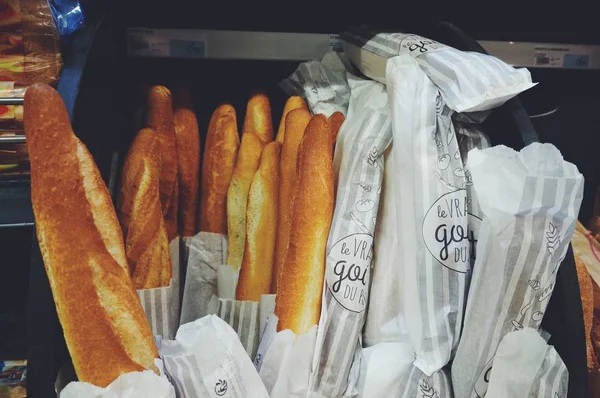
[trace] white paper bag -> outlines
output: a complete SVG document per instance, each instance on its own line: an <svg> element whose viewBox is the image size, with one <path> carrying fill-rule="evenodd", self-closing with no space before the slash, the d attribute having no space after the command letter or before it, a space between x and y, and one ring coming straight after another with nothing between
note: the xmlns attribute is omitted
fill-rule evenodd
<svg viewBox="0 0 600 398"><path fill-rule="evenodd" d="M345 59L344 55L334 52L330 52L325 55L321 61L312 61L301 63L296 71L291 75L280 83L281 88L289 95L298 95L304 98L313 114L323 114L328 117L336 111L342 112L345 116L350 96L350 92L347 81L346 75L346 71L350 66Z"/></svg>
<svg viewBox="0 0 600 398"><path fill-rule="evenodd" d="M309 384L314 358L314 350L317 333L317 325L313 326L308 332L297 336L290 330L276 331L278 318L273 314L267 321L265 328L254 363L269 393L270 398L278 398L307 397L309 392Z"/></svg>
<svg viewBox="0 0 600 398"><path fill-rule="evenodd" d="M396 265L401 269L398 288L401 310L405 318L409 338L417 355L414 364L427 376L442 369L450 360L459 338L465 298L467 274L470 267L469 254L470 246L467 234L468 217L466 209L466 182L458 145L451 119L452 111L446 106L438 90L410 55L401 55L388 61L387 86L392 116L393 135L394 183L399 258Z"/></svg>
<svg viewBox="0 0 600 398"><path fill-rule="evenodd" d="M169 245L172 267L172 278L169 286L164 288L146 289L137 290L137 293L152 330L153 335L171 339L174 337L179 325L180 307L180 238L176 237Z"/></svg>
<svg viewBox="0 0 600 398"><path fill-rule="evenodd" d="M206 232L201 232L190 239L187 238L189 254L185 282L181 307L181 313L180 324L192 322L208 314L208 307L211 300L212 296L217 294L217 269L220 264L224 264L227 251L227 238L225 235Z"/></svg>
<svg viewBox="0 0 600 398"><path fill-rule="evenodd" d="M419 66L439 90L446 104L457 112L471 112L491 109L501 105L509 99L534 86L529 71L525 68L517 69L490 55L460 51L430 39L411 34L399 33L376 33L360 27L341 34L345 42L344 50L351 62L355 65L366 75L385 84L389 84L389 78L386 74L386 66L388 59L404 54L414 58Z"/></svg>
<svg viewBox="0 0 600 398"><path fill-rule="evenodd" d="M387 104L387 94L383 85L372 81L361 81L357 80L349 81L351 92L350 107L356 109L348 117L340 130L336 147L335 164L339 165L336 204L331 227L328 238L325 277L322 306L315 355L318 359L311 388L313 397L340 397L349 388L348 377L355 353L361 347L361 334L369 296L371 261L373 256L373 241L384 169L383 154L392 139L391 121ZM360 109L355 103L365 104Z"/></svg>
<svg viewBox="0 0 600 398"><path fill-rule="evenodd" d="M539 328L555 284L558 269L565 255L573 232L583 193L583 177L574 165L563 160L559 151L553 145L534 143L518 152L503 146L480 150L474 149L469 154L469 166L483 215L477 248L477 255L467 305L463 334L452 367L452 379L456 398L485 396L487 388L487 375L499 343L506 334L524 327Z"/></svg>
<svg viewBox="0 0 600 398"><path fill-rule="evenodd" d="M146 371L142 372L134 372L122 374L108 386L105 388L98 387L89 383L81 382L74 382L70 383L64 388L60 394L60 398L139 398L143 397L164 398L174 398L176 397L174 388L165 377L157 376L153 371Z"/></svg>
<svg viewBox="0 0 600 398"><path fill-rule="evenodd" d="M568 372L561 358L552 346L548 346L545 341L534 328L525 328L507 334L500 343L492 367L486 398L526 397L537 398L546 398L567 397L568 381Z"/></svg>
<svg viewBox="0 0 600 398"><path fill-rule="evenodd" d="M256 370L234 331L222 320L216 316L210 315L203 318L180 326L175 341L167 340L162 340L159 351L164 363L165 371L175 387L178 398L217 398L221 397L242 398L267 398L268 394Z"/></svg>

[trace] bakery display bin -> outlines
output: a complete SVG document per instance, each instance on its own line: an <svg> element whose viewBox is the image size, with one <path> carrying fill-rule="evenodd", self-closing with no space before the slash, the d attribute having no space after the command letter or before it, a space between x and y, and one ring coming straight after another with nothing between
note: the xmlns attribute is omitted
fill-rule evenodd
<svg viewBox="0 0 600 398"><path fill-rule="evenodd" d="M523 57L522 52L535 52L536 43L523 41L520 51L504 37L500 41L482 34L479 44L451 25L430 22L433 18L424 16L400 23L380 12L338 14L335 18L316 17L317 22L307 24L305 16L289 20L278 18L252 18L240 11L235 16L217 17L217 13L209 13L174 5L167 8L153 7L152 3L132 2L114 8L108 18L78 34L71 43L74 52L64 52L65 68L58 88L69 110L75 133L88 146L114 198L124 157L136 131L132 115L139 100L139 89L142 84L165 84L172 87L180 85L189 88L193 96L203 142L211 112L222 102L231 102L237 110L239 125L243 116L247 99L257 90L264 91L271 100L275 124L287 97L279 87L279 81L293 72L300 62L321 57L327 50L339 48L339 37L335 34L355 24L369 23L415 32L464 50L486 51L514 65L536 68L534 57ZM31 266L29 274L28 328L29 397L55 397L54 386L57 373L69 360L35 237L31 241ZM561 268L543 326L552 336L550 343L554 345L569 369L569 397L585 397L586 387L585 345L581 304L572 252L570 249ZM537 99L521 96L524 106L517 100L509 102L490 117L488 131L494 144L505 144L518 149L527 143L545 138L543 131L527 117L526 109ZM12 212L12 224L24 223L31 228L33 221L27 184L15 188L12 199L0 195L0 206L11 199L24 213ZM600 45L582 44L595 60L600 60ZM578 164L587 179L590 173L575 160L568 159ZM0 221L4 221L4 206L0 209ZM543 84L551 85L553 76L549 76ZM589 64L589 69L600 68L600 64ZM552 42L560 39L547 37Z"/></svg>

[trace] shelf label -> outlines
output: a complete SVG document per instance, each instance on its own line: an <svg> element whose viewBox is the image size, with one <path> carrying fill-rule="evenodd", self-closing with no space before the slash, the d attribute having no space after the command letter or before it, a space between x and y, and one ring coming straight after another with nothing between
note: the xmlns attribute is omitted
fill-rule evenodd
<svg viewBox="0 0 600 398"><path fill-rule="evenodd" d="M155 34L154 30L150 29L143 29L130 29L128 33L128 53L132 56L155 57L163 57L169 55L169 40L165 38Z"/></svg>
<svg viewBox="0 0 600 398"><path fill-rule="evenodd" d="M533 65L537 67L570 68L586 69L590 68L591 55L585 51L573 49L569 47L557 46L534 46Z"/></svg>

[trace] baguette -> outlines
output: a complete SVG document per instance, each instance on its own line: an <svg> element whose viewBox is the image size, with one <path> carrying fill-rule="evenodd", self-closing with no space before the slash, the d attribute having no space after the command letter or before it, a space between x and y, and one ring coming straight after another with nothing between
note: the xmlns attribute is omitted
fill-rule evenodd
<svg viewBox="0 0 600 398"><path fill-rule="evenodd" d="M172 276L172 266L169 249L169 242L161 210L159 195L159 179L161 167L160 145L158 136L151 128L145 128L138 133L128 152L123 169L118 204L118 214L121 224L125 241L125 250L134 286L137 289L148 289L168 286Z"/></svg>
<svg viewBox="0 0 600 398"><path fill-rule="evenodd" d="M171 205L171 201L176 191L177 175L177 150L172 105L172 100L170 91L165 86L153 86L148 93L147 125L156 131L159 137L162 160L162 166L160 178L160 196L162 212L164 216L168 216ZM177 220L167 219L167 226L169 229L169 224Z"/></svg>
<svg viewBox="0 0 600 398"><path fill-rule="evenodd" d="M200 173L200 158L201 148L199 131L197 119L194 113L191 99L188 92L182 90L175 93L175 107L174 116L178 155L178 177L179 199L179 212L178 216L179 234L185 237L194 236L197 232L197 214L199 193Z"/></svg>
<svg viewBox="0 0 600 398"><path fill-rule="evenodd" d="M328 120L331 126L333 147L335 148L336 140L337 140L337 136L341 127L345 120L345 116L340 112L334 112L329 118Z"/></svg>
<svg viewBox="0 0 600 398"><path fill-rule="evenodd" d="M278 331L290 329L297 335L307 332L311 327L319 322L325 265L327 240L334 208L333 170L331 144L331 129L325 115L316 115L310 121L300 145L297 179L292 207L290 237L285 259L285 271L279 281L276 300L275 313L279 319L277 327Z"/></svg>
<svg viewBox="0 0 600 398"><path fill-rule="evenodd" d="M242 131L243 134L250 133L256 133L264 144L273 141L273 128L270 102L267 96L261 93L251 97L247 104L245 117Z"/></svg>
<svg viewBox="0 0 600 398"><path fill-rule="evenodd" d="M249 191L252 180L259 166L259 162L263 146L262 142L256 134L252 133L247 133L242 136L237 159L227 196L228 247L226 263L238 271L241 265L244 251L246 232L246 213Z"/></svg>
<svg viewBox="0 0 600 398"><path fill-rule="evenodd" d="M279 168L281 148L281 143L275 141L266 145L260 156L260 165L252 180L248 197L246 228L246 235L243 258L236 293L236 300L259 302L262 294L268 294L271 283L275 239L277 223L277 203L279 184Z"/></svg>
<svg viewBox="0 0 600 398"><path fill-rule="evenodd" d="M124 246L119 223L108 192L88 150L73 134L66 109L58 93L46 84L34 84L27 89L24 102L24 126L31 163L31 196L36 222L37 237L65 339L78 379L104 388L121 374L148 369L158 373L154 361L158 354L151 331L129 275Z"/></svg>
<svg viewBox="0 0 600 398"><path fill-rule="evenodd" d="M282 148L280 168L280 188L278 202L278 211L277 234L275 246L273 278L272 276L271 293L276 294L279 279L283 272L285 254L287 250L288 246L291 223L291 211L293 200L293 195L296 183L298 151L300 143L304 135L307 126L311 118L310 112L304 108L295 109L288 113L285 123L285 137Z"/></svg>
<svg viewBox="0 0 600 398"><path fill-rule="evenodd" d="M282 115L279 125L278 130L276 137L276 141L284 143L284 139L286 127L285 125L287 116L292 110L297 109L303 109L308 111L308 107L305 102L301 97L297 96L292 96L286 101Z"/></svg>
<svg viewBox="0 0 600 398"><path fill-rule="evenodd" d="M589 223L589 229L592 235L596 240L600 242L600 186L596 191L593 215Z"/></svg>
<svg viewBox="0 0 600 398"><path fill-rule="evenodd" d="M220 106L214 111L209 124L202 163L199 218L199 231L227 234L227 218L226 199L236 159L239 143L235 110L230 104Z"/></svg>

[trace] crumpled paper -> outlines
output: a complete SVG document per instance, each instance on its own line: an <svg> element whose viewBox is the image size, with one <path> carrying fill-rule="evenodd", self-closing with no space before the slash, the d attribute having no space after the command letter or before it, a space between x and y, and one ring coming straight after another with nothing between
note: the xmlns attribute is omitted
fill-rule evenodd
<svg viewBox="0 0 600 398"><path fill-rule="evenodd" d="M562 155L553 145L534 143L518 152L503 146L469 152L469 166L483 215L471 285L468 298L463 333L452 367L452 379L456 398L481 397L485 395L488 385L488 373L499 343L507 333L527 327L538 329L554 288L558 269L565 256L573 233L583 194L583 177L574 165L563 160Z"/></svg>
<svg viewBox="0 0 600 398"><path fill-rule="evenodd" d="M98 387L86 382L74 382L70 383L64 388L60 394L60 398L139 398L143 397L164 398L174 398L176 397L174 388L165 377L161 377L149 370L141 372L134 372L122 374L118 378L105 388Z"/></svg>
<svg viewBox="0 0 600 398"><path fill-rule="evenodd" d="M227 251L227 238L225 235L206 232L201 232L191 238L186 240L186 246L189 253L187 264L187 269L183 293L180 322L181 324L195 321L209 313L209 304L213 295L217 295L217 269L219 264L224 264Z"/></svg>
<svg viewBox="0 0 600 398"><path fill-rule="evenodd" d="M159 349L166 373L176 389L178 398L216 398L220 397L241 398L265 398L269 397L264 385L234 330L216 315L210 315L192 322L180 326L175 341L167 340L162 340Z"/></svg>
<svg viewBox="0 0 600 398"><path fill-rule="evenodd" d="M528 397L535 398L566 398L568 386L568 372L561 358L552 346L548 346L546 342L535 329L525 328L506 334L499 345L494 359L489 381L486 398Z"/></svg>
<svg viewBox="0 0 600 398"><path fill-rule="evenodd" d="M171 339L174 337L179 325L180 305L180 238L176 237L169 245L172 267L172 278L168 287L151 289L145 289L137 290L137 293L147 318L152 330L153 335Z"/></svg>

